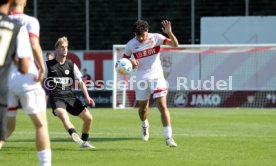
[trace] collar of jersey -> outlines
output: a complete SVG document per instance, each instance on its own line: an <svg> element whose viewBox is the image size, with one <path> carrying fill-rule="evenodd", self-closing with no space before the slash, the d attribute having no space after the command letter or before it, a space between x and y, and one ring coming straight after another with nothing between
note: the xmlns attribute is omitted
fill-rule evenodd
<svg viewBox="0 0 276 166"><path fill-rule="evenodd" d="M23 12L16 11L12 11L8 13L10 14L9 15L24 14Z"/></svg>

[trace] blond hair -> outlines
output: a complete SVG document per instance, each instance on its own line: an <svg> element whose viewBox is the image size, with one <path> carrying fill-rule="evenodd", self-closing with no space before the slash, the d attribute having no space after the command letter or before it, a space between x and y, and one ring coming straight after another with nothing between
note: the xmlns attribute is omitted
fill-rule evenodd
<svg viewBox="0 0 276 166"><path fill-rule="evenodd" d="M65 36L58 38L58 39L55 44L55 48L56 48L60 47L58 46L64 43L67 43L69 46L69 44L68 40L66 36Z"/></svg>

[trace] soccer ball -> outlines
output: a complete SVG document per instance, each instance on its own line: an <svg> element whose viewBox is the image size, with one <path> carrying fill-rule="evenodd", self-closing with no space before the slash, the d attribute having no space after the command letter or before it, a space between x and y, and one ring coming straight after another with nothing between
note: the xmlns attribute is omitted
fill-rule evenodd
<svg viewBox="0 0 276 166"><path fill-rule="evenodd" d="M131 72L133 67L132 68L132 64L130 60L126 58L123 58L119 60L116 62L115 68L118 74L123 75L125 75Z"/></svg>

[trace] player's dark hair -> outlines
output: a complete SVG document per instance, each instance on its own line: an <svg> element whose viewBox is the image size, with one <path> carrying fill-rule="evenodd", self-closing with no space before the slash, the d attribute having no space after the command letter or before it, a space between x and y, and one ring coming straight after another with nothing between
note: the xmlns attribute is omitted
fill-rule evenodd
<svg viewBox="0 0 276 166"><path fill-rule="evenodd" d="M135 22L133 26L133 32L137 34L138 35L144 34L143 33L148 31L149 27L148 22L144 20L139 20Z"/></svg>

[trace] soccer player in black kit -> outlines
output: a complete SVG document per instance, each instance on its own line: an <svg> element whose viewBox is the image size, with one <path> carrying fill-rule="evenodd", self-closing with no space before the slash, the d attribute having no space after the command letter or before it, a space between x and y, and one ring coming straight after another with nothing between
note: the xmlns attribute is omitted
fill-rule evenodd
<svg viewBox="0 0 276 166"><path fill-rule="evenodd" d="M50 92L50 102L53 110L53 114L59 118L62 122L65 128L71 136L73 140L79 144L81 148L96 148L88 142L89 132L91 127L92 121L92 115L83 103L77 98L75 96L71 89L73 82L76 80L83 93L87 103L92 105L94 108L95 104L94 101L90 97L84 82L82 80L82 75L78 68L72 61L67 59L68 49L69 43L67 37L60 37L55 44L56 57L52 60L46 61L48 73L47 76L46 83ZM77 133L74 126L70 120L69 116L67 112L74 116L79 116L83 121L83 125L81 139Z"/></svg>

